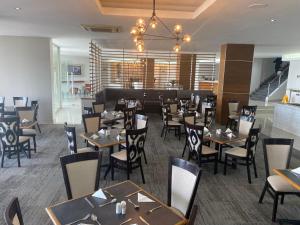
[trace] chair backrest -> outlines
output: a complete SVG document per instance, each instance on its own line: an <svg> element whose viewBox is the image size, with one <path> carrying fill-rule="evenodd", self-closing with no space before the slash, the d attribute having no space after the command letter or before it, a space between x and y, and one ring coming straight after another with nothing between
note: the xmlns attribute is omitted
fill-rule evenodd
<svg viewBox="0 0 300 225"><path fill-rule="evenodd" d="M133 129L135 125L134 122L135 124L135 116L136 108L127 108L123 110L124 116L124 128L127 129Z"/></svg>
<svg viewBox="0 0 300 225"><path fill-rule="evenodd" d="M212 126L215 121L216 108L212 107L214 108L205 108L205 112L204 123L205 127L209 128L210 127Z"/></svg>
<svg viewBox="0 0 300 225"><path fill-rule="evenodd" d="M169 163L168 186L168 205L177 209L183 213L187 219L190 215L190 214L196 194L198 187L201 174L201 169L195 164L189 162L182 159L170 157Z"/></svg>
<svg viewBox="0 0 300 225"><path fill-rule="evenodd" d="M3 103L4 105L5 101L5 97L4 96L0 96L0 103Z"/></svg>
<svg viewBox="0 0 300 225"><path fill-rule="evenodd" d="M240 117L239 124L239 130L238 128L239 134L241 134L247 136L248 136L251 129L252 128L253 128L255 121L256 120L252 121L248 121L241 118Z"/></svg>
<svg viewBox="0 0 300 225"><path fill-rule="evenodd" d="M0 135L2 144L4 147L9 146L17 146L19 143L19 137L20 131L19 127L20 123L20 119L17 117L10 117L6 118L0 118Z"/></svg>
<svg viewBox="0 0 300 225"><path fill-rule="evenodd" d="M69 149L71 154L77 153L77 149L76 132L76 128L74 127L68 126L66 122L64 125L64 129L67 137L68 145L68 149Z"/></svg>
<svg viewBox="0 0 300 225"><path fill-rule="evenodd" d="M82 153L73 154L61 157L60 160L68 199L77 198L91 193L99 189L102 152L86 152Z"/></svg>
<svg viewBox="0 0 300 225"><path fill-rule="evenodd" d="M198 209L198 205L193 205L189 218L187 225L194 225L195 223L196 218Z"/></svg>
<svg viewBox="0 0 300 225"><path fill-rule="evenodd" d="M28 97L13 97L13 102L15 107L27 107L28 101Z"/></svg>
<svg viewBox="0 0 300 225"><path fill-rule="evenodd" d="M147 127L148 125L148 117L144 115L138 114L136 114L135 117L135 128L138 129L142 129Z"/></svg>
<svg viewBox="0 0 300 225"><path fill-rule="evenodd" d="M239 102L240 101L235 101L233 100L228 102L228 107L229 115L234 115L238 112Z"/></svg>
<svg viewBox="0 0 300 225"><path fill-rule="evenodd" d="M16 107L16 111L18 116L19 116L21 122L23 122L23 120L34 121L35 121L35 115L36 111L30 107Z"/></svg>
<svg viewBox="0 0 300 225"><path fill-rule="evenodd" d="M85 133L94 133L99 131L101 126L101 114L83 114L82 117L83 122L85 131Z"/></svg>
<svg viewBox="0 0 300 225"><path fill-rule="evenodd" d="M273 138L268 138L263 140L263 144L264 156L265 164L266 176L274 175L273 169L285 169L289 168L291 158L292 154L294 140L293 139Z"/></svg>
<svg viewBox="0 0 300 225"><path fill-rule="evenodd" d="M174 103L170 104L169 105L170 113L177 113L178 107L178 105Z"/></svg>
<svg viewBox="0 0 300 225"><path fill-rule="evenodd" d="M146 128L135 130L126 130L126 141L127 157L128 163L132 163L136 162L141 159L142 154L144 149L145 139L146 141L147 129L148 129L146 126Z"/></svg>
<svg viewBox="0 0 300 225"><path fill-rule="evenodd" d="M94 102L92 103L93 107L93 112L96 113L103 113L105 109L105 105L101 103Z"/></svg>
<svg viewBox="0 0 300 225"><path fill-rule="evenodd" d="M36 100L32 100L31 102L31 106L33 109L38 105L38 101Z"/></svg>
<svg viewBox="0 0 300 225"><path fill-rule="evenodd" d="M204 126L195 125L193 124L185 123L185 127L187 136L188 146L191 154L195 155L197 157L201 156L202 152L202 148L204 131Z"/></svg>
<svg viewBox="0 0 300 225"><path fill-rule="evenodd" d="M13 198L6 209L4 214L6 225L24 225L24 224L20 207L19 203L18 198Z"/></svg>
<svg viewBox="0 0 300 225"><path fill-rule="evenodd" d="M249 132L248 138L247 138L246 142L247 156L248 156L252 153L253 158L255 156L257 144L259 140L259 136L261 129L262 128L251 128Z"/></svg>
<svg viewBox="0 0 300 225"><path fill-rule="evenodd" d="M164 105L163 107L162 105L162 115L163 123L166 125L168 125L168 121L169 117L168 112L168 106Z"/></svg>
<svg viewBox="0 0 300 225"><path fill-rule="evenodd" d="M196 116L195 113L185 113L184 112L183 117L184 124L187 123L191 124L195 124L196 120Z"/></svg>

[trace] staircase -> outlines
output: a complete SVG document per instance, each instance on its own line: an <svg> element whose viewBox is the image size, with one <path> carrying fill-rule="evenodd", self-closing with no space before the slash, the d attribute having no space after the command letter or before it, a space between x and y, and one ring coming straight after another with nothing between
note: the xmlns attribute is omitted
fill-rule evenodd
<svg viewBox="0 0 300 225"><path fill-rule="evenodd" d="M250 98L252 99L250 100L261 101L265 101L266 97L279 87L279 85L286 81L288 77L289 65L288 63L283 66L283 67L281 76L279 76L275 73L272 74L267 80L263 82L257 90L251 94Z"/></svg>

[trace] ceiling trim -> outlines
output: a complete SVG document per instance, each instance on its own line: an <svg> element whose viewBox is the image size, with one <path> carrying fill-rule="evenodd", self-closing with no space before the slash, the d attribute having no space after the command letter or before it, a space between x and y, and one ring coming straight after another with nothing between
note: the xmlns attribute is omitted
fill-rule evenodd
<svg viewBox="0 0 300 225"><path fill-rule="evenodd" d="M218 0L205 0L194 12L186 11L182 11L160 10L156 10L157 14L162 18L177 19L195 19L217 1ZM120 8L106 7L102 6L101 1L102 0L95 0L98 8L101 14L104 15L122 16L141 17L145 17L143 16L148 15L150 16L152 13L152 9L146 9L124 8Z"/></svg>

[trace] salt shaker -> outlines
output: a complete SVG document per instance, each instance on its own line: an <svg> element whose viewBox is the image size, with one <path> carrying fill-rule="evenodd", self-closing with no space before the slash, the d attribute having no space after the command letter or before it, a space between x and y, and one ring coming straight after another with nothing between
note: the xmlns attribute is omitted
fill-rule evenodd
<svg viewBox="0 0 300 225"><path fill-rule="evenodd" d="M121 214L122 212L122 208L121 203L117 203L116 206L116 214Z"/></svg>
<svg viewBox="0 0 300 225"><path fill-rule="evenodd" d="M126 203L127 202L123 201L121 203L121 207L122 211L121 209L123 215L127 214L126 213Z"/></svg>

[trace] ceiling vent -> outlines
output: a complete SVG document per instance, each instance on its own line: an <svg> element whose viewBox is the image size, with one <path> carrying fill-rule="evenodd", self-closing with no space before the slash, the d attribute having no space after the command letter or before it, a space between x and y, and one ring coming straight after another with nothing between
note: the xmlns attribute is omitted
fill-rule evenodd
<svg viewBox="0 0 300 225"><path fill-rule="evenodd" d="M117 26L103 25L94 25L82 24L81 27L87 31L94 32L112 33L120 33L121 31L121 26Z"/></svg>

